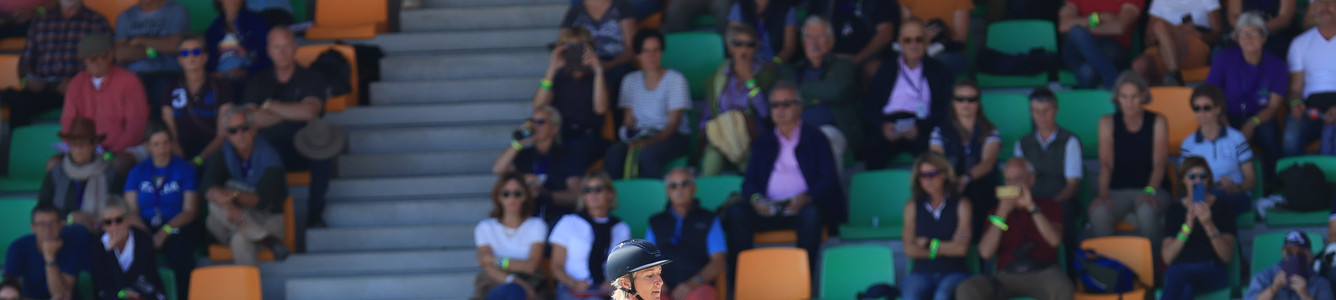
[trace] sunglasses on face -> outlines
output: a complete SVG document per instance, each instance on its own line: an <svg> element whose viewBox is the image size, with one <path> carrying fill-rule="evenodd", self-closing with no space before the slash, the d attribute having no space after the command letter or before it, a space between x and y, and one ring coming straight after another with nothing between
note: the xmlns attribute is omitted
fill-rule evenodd
<svg viewBox="0 0 1336 300"><path fill-rule="evenodd" d="M683 180L685 181L675 182L670 182L666 184L667 188L671 190L675 190L681 188L685 188L690 186L694 183L693 182L689 180Z"/></svg>
<svg viewBox="0 0 1336 300"><path fill-rule="evenodd" d="M954 97L954 101L959 102L965 102L972 103L980 101L980 97L976 96L972 97L964 97L956 96L958 97Z"/></svg>
<svg viewBox="0 0 1336 300"><path fill-rule="evenodd" d="M120 216L113 218L109 218L102 220L102 224L105 225L121 224L124 220L124 216Z"/></svg>
<svg viewBox="0 0 1336 300"><path fill-rule="evenodd" d="M603 185L596 185L592 186L587 186L583 187L582 192L585 194L589 194L600 193L604 192L605 188Z"/></svg>
<svg viewBox="0 0 1336 300"><path fill-rule="evenodd" d="M1185 176L1190 180L1194 180L1203 179L1203 180L1207 179L1207 174L1204 172L1196 172L1192 173L1189 173Z"/></svg>
<svg viewBox="0 0 1336 300"><path fill-rule="evenodd" d="M202 55L203 51L204 50L200 49L196 48L197 49L184 49L180 50L180 56L183 57L197 56Z"/></svg>
<svg viewBox="0 0 1336 300"><path fill-rule="evenodd" d="M503 198L521 198L525 195L523 190L504 190L499 194Z"/></svg>
<svg viewBox="0 0 1336 300"><path fill-rule="evenodd" d="M527 121L534 123L532 124L540 126L546 124L548 120L546 119L540 119L531 118Z"/></svg>
<svg viewBox="0 0 1336 300"><path fill-rule="evenodd" d="M919 177L922 179L933 179L941 175L942 172L938 170L932 170L934 171L920 172Z"/></svg>
<svg viewBox="0 0 1336 300"><path fill-rule="evenodd" d="M925 38L921 36L919 37L903 37L900 39L900 43L903 44L916 44L923 43L925 42Z"/></svg>
<svg viewBox="0 0 1336 300"><path fill-rule="evenodd" d="M1207 105L1199 106L1193 105L1191 107L1194 112L1200 112L1209 111L1213 110L1214 107L1211 105Z"/></svg>
<svg viewBox="0 0 1336 300"><path fill-rule="evenodd" d="M226 129L229 134L236 134L248 131L252 128L248 125L242 125L244 126L232 127Z"/></svg>
<svg viewBox="0 0 1336 300"><path fill-rule="evenodd" d="M800 105L800 101L791 99L789 100L777 100L770 103L771 108L788 108L788 107Z"/></svg>
<svg viewBox="0 0 1336 300"><path fill-rule="evenodd" d="M756 48L759 44L755 41L731 40L733 41L730 41L731 46L735 47Z"/></svg>

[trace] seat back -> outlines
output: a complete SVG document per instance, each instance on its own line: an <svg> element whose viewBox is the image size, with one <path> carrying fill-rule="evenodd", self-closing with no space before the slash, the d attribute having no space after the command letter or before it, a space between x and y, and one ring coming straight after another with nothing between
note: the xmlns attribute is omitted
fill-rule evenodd
<svg viewBox="0 0 1336 300"><path fill-rule="evenodd" d="M810 268L806 251L800 248L760 248L742 251L738 258L735 288L735 298L740 299L769 299L774 300L797 299L808 299L811 295Z"/></svg>
<svg viewBox="0 0 1336 300"><path fill-rule="evenodd" d="M355 106L359 101L359 86L358 69L355 51L353 47L348 45L326 44L308 45L299 47L295 56L294 60L303 67L307 67L317 59L319 55L330 49L333 49L341 54L347 61L350 67L350 81L351 91L348 95L351 103L345 103L347 107ZM325 106L331 106L328 102ZM339 95L330 95L333 96L341 96Z"/></svg>
<svg viewBox="0 0 1336 300"><path fill-rule="evenodd" d="M8 178L29 179L42 179L46 173L46 164L49 158L58 153L53 145L61 141L57 135L60 130L60 124L34 124L13 129L9 154L9 167Z"/></svg>
<svg viewBox="0 0 1336 300"><path fill-rule="evenodd" d="M1115 110L1110 92L1102 90L1069 90L1055 93L1058 99L1058 113L1056 117L1059 126L1073 133L1079 138L1083 152L1083 158L1098 158L1098 132L1099 120L1102 116L1113 114Z"/></svg>
<svg viewBox="0 0 1336 300"><path fill-rule="evenodd" d="M696 180L696 185L697 189L696 196L703 208L713 211L719 208L728 198L733 192L740 192L743 177L735 175L722 175L718 176L702 177Z"/></svg>
<svg viewBox="0 0 1336 300"><path fill-rule="evenodd" d="M6 257L9 246L12 242L18 238L26 235L32 233L30 225L31 221L30 213L37 203L37 199L21 198L0 198L0 257ZM4 265L1 261L0 265Z"/></svg>
<svg viewBox="0 0 1336 300"><path fill-rule="evenodd" d="M1057 52L1056 28L1051 21L1043 20L1009 20L992 23L988 25L985 47L1004 53L1026 53L1035 48L1041 48L1048 51ZM1048 73L1029 75L1000 75L990 74L979 72L979 85L984 88L1035 87L1045 85L1048 81Z"/></svg>
<svg viewBox="0 0 1336 300"><path fill-rule="evenodd" d="M666 187L662 181L657 179L627 179L623 180L614 180L613 185L616 190L617 200L617 206L611 213L628 225L632 231L632 237L643 238L647 230L649 217L665 210L667 203Z"/></svg>
<svg viewBox="0 0 1336 300"><path fill-rule="evenodd" d="M1253 240L1250 269L1255 274L1260 271L1275 266L1281 261L1282 255L1281 250L1287 235L1289 231L1276 231L1256 235ZM1317 233L1313 232L1305 232L1310 240L1312 245L1312 251L1315 253L1320 253L1326 245L1322 242L1324 237Z"/></svg>
<svg viewBox="0 0 1336 300"><path fill-rule="evenodd" d="M724 46L722 37L718 34L713 32L680 32L666 35L664 43L671 46L665 48L661 61L664 66L682 73L688 82L692 99L706 99L706 82L712 78L716 70L724 60Z"/></svg>
<svg viewBox="0 0 1336 300"><path fill-rule="evenodd" d="M1033 123L1030 113L1028 96L1014 93L984 93L981 102L983 112L996 127L1001 139L1001 143L998 157L1002 160L1013 156L1014 144L1017 139L1033 131Z"/></svg>
<svg viewBox="0 0 1336 300"><path fill-rule="evenodd" d="M138 4L138 0L85 0L87 1L82 1L83 5L89 9L100 14L106 18L110 27L115 28L117 19L122 12L131 7Z"/></svg>
<svg viewBox="0 0 1336 300"><path fill-rule="evenodd" d="M0 54L0 90L10 88L19 89L21 84L21 79L18 74L20 56L16 54Z"/></svg>
<svg viewBox="0 0 1336 300"><path fill-rule="evenodd" d="M196 0L180 0L175 2L181 3L187 10L189 18L189 29L191 33L202 34L206 33L208 28L219 16L218 11L214 6L216 1ZM99 1L97 0L87 0L84 2L91 1Z"/></svg>
<svg viewBox="0 0 1336 300"><path fill-rule="evenodd" d="M388 31L388 1L344 0L316 0L314 26L350 26L375 24L377 33L383 33Z"/></svg>
<svg viewBox="0 0 1336 300"><path fill-rule="evenodd" d="M1081 249L1089 249L1120 262L1133 270L1141 282L1147 286L1154 286L1155 276L1154 266L1156 257L1152 254L1150 240L1144 237L1128 236L1110 236L1087 239L1081 243Z"/></svg>
<svg viewBox="0 0 1336 300"><path fill-rule="evenodd" d="M819 298L826 299L856 299L859 293L865 291L870 285L880 283L895 285L895 267L891 249L884 245L851 245L824 249L820 277Z"/></svg>
<svg viewBox="0 0 1336 300"><path fill-rule="evenodd" d="M911 196L912 171L905 169L891 169L887 170L866 171L854 174L851 181L851 191L849 203L848 224L858 226L874 227L887 226L900 226L903 222L903 211L905 203ZM878 226L873 226L875 217Z"/></svg>
<svg viewBox="0 0 1336 300"><path fill-rule="evenodd" d="M259 270L252 266L230 265L221 265L197 268L192 272L190 284L189 298L199 300L262 300L260 275Z"/></svg>
<svg viewBox="0 0 1336 300"><path fill-rule="evenodd" d="M1180 154L1182 141L1198 129L1198 123L1190 105L1192 89L1185 87L1151 87L1150 91L1152 102L1143 107L1164 116L1168 121L1169 142L1168 147L1169 155L1175 156Z"/></svg>

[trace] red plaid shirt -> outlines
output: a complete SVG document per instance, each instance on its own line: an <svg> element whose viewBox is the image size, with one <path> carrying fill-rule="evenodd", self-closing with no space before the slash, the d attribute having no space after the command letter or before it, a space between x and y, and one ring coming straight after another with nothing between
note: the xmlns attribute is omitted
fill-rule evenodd
<svg viewBox="0 0 1336 300"><path fill-rule="evenodd" d="M105 17L84 7L80 7L77 13L68 19L59 11L51 11L35 19L30 26L25 48L22 53L21 64L31 68L31 75L39 77L46 77L57 76L61 78L71 78L83 69L83 63L77 54L77 44L87 33L104 32L110 32L110 27Z"/></svg>

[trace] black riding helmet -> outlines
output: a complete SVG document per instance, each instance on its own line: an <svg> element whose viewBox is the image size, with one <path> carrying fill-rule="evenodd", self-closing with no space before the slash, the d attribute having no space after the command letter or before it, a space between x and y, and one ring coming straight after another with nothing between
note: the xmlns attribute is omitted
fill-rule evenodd
<svg viewBox="0 0 1336 300"><path fill-rule="evenodd" d="M607 278L614 280L631 273L672 262L663 256L654 244L644 239L630 239L620 243L609 253L605 267ZM629 288L621 288L622 291L635 296L634 280L633 279Z"/></svg>

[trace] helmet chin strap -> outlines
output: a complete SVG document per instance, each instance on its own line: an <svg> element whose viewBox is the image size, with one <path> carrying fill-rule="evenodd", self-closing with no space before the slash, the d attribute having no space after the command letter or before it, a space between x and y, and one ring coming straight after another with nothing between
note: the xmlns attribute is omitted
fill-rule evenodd
<svg viewBox="0 0 1336 300"><path fill-rule="evenodd" d="M618 287L619 290L628 294L635 297L638 300L645 300L635 292L635 285L633 275L632 278L628 278L630 283L629 290L628 288L624 288Z"/></svg>

